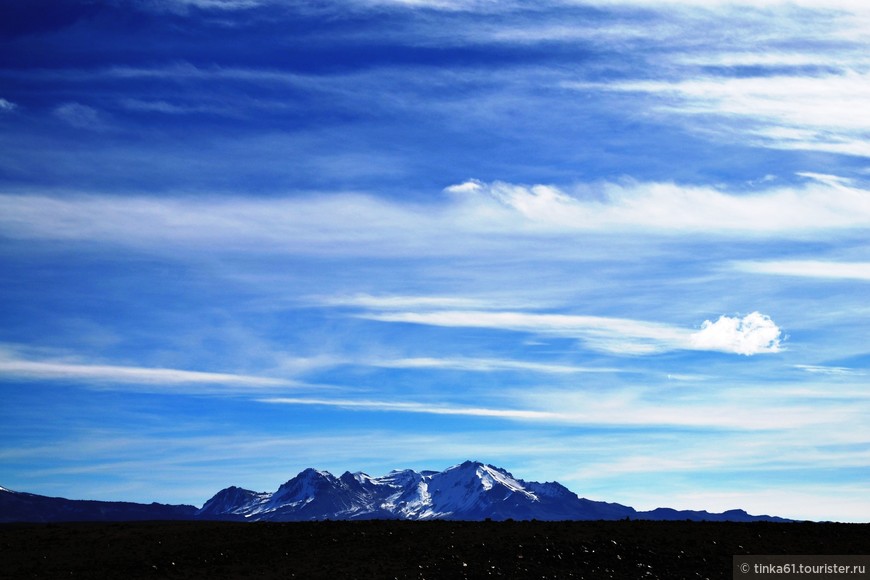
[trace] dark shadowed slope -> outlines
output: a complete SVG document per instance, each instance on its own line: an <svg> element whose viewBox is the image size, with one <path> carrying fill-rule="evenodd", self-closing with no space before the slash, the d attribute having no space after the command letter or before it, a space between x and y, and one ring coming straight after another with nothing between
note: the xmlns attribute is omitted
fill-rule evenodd
<svg viewBox="0 0 870 580"><path fill-rule="evenodd" d="M0 487L0 522L14 522L18 521L37 522L108 521L175 520L193 519L197 510L194 506L187 505L143 504L128 502L113 502L82 500L72 500L12 491Z"/></svg>

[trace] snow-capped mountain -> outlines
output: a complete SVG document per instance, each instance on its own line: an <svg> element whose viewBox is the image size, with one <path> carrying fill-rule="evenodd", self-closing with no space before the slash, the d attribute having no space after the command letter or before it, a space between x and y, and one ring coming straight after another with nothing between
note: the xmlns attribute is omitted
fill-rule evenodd
<svg viewBox="0 0 870 580"><path fill-rule="evenodd" d="M189 506L72 500L22 493L0 488L0 522L103 521L189 519L251 521L291 521L385 519L422 520L444 519L461 520L607 520L626 519L737 521L785 521L780 518L748 515L744 510L732 510L719 514L702 511L679 511L667 508L639 512L628 506L585 499L556 482L527 482L500 468L478 462L467 461L442 471L397 470L380 477L346 472L338 478L326 471L306 469L282 485L274 492L257 492L233 486L218 492L199 509Z"/></svg>
<svg viewBox="0 0 870 580"><path fill-rule="evenodd" d="M526 482L499 468L478 462L467 461L442 471L394 471L382 477L347 472L337 478L328 472L307 469L281 486L272 494L255 492L234 487L223 490L209 500L197 514L198 518L258 521L305 521L309 520L390 519L423 520L437 519L476 520L490 519L541 520L690 519L747 521L757 519L778 519L765 516L751 516L740 510L717 514L678 511L660 508L651 512L638 512L631 507L581 498L557 482Z"/></svg>

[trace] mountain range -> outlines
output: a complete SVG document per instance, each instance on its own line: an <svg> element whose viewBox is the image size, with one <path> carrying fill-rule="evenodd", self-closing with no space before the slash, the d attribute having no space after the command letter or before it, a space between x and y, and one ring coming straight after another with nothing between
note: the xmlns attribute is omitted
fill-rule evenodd
<svg viewBox="0 0 870 580"><path fill-rule="evenodd" d="M326 471L306 469L282 485L274 492L258 492L233 486L221 490L198 509L194 506L72 500L11 491L0 487L0 522L31 521L215 520L236 521L297 521L387 519L418 520L448 519L453 520L616 520L621 519L739 521L788 521L781 518L764 515L754 516L738 509L717 513L660 508L649 511L639 511L627 506L582 498L557 482L527 482L498 467L474 461L468 461L441 471L396 470L380 477L373 477L361 472L347 472L337 477Z"/></svg>

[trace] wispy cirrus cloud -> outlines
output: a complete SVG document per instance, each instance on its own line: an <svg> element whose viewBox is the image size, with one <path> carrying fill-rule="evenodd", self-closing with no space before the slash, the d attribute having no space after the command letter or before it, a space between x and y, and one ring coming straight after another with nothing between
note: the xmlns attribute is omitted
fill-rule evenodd
<svg viewBox="0 0 870 580"><path fill-rule="evenodd" d="M245 389L290 386L292 382L284 379L238 374L194 371L168 368L154 368L98 364L46 359L38 360L22 357L13 350L3 349L0 353L0 380L41 380L66 381L102 385L118 384L155 386L190 385L236 387Z"/></svg>
<svg viewBox="0 0 870 580"><path fill-rule="evenodd" d="M385 369L433 370L457 371L479 373L510 372L519 372L560 375L595 373L630 373L634 371L613 367L604 367L588 366L557 362L544 362L519 359L489 358L466 356L420 356L396 358L371 354L362 356L357 355L341 357L322 356L310 358L281 358L277 366L282 371L295 376L306 373L346 366L365 367Z"/></svg>
<svg viewBox="0 0 870 580"><path fill-rule="evenodd" d="M222 12L229 12L250 9L265 5L274 3L274 0L150 0L146 2L137 1L136 3L142 8L148 10L173 12L185 14L192 8L204 10L210 10Z"/></svg>
<svg viewBox="0 0 870 580"><path fill-rule="evenodd" d="M870 73L850 70L840 74L792 76L780 75L741 77L706 77L667 81L649 80L604 83L564 82L566 88L647 94L656 99L650 106L665 115L720 116L740 121L739 125L729 124L728 128L760 146L784 149L806 149L870 157L867 137L870 132L870 116L862 105L870 98ZM711 131L725 131L724 126Z"/></svg>
<svg viewBox="0 0 870 580"><path fill-rule="evenodd" d="M607 352L627 354L650 354L687 346L687 334L681 329L667 325L634 320L591 316L518 312L504 312L461 310L443 310L420 312L374 312L360 313L359 317L383 322L404 323L446 327L486 328L548 335L580 339L593 348Z"/></svg>
<svg viewBox="0 0 870 580"><path fill-rule="evenodd" d="M846 262L815 260L775 260L771 261L750 261L734 262L733 267L739 271L760 274L827 279L844 280L870 281L870 262Z"/></svg>
<svg viewBox="0 0 870 580"><path fill-rule="evenodd" d="M107 120L105 114L90 106L75 102L69 102L58 106L54 109L53 113L55 117L75 128L96 131L104 131L108 129L109 125Z"/></svg>
<svg viewBox="0 0 870 580"><path fill-rule="evenodd" d="M859 0L766 0L751 2L744 0L668 0L664 1L650 0L547 0L537 4L541 8L550 8L573 5L590 6L669 7L700 7L704 8L715 7L783 7L796 6L824 10L839 10L851 12L865 12L865 5ZM343 0L345 5L362 7L393 6L413 8L456 10L509 11L528 6L514 0L495 2L488 0ZM173 0L177 2L192 3L235 3L251 2L255 0ZM259 0L264 3L277 3L281 0Z"/></svg>
<svg viewBox="0 0 870 580"><path fill-rule="evenodd" d="M864 375L865 373L861 371L847 367L822 365L813 365L801 364L794 367L809 373L824 375L845 377L859 375Z"/></svg>
<svg viewBox="0 0 870 580"><path fill-rule="evenodd" d="M821 54L816 51L784 50L785 49L730 51L713 51L704 53L684 54L672 58L672 62L679 65L734 67L830 67L837 65L860 70L870 65L870 58L858 48L843 48L836 53L838 57L832 64L830 54Z"/></svg>
<svg viewBox="0 0 870 580"><path fill-rule="evenodd" d="M333 407L353 411L469 416L558 425L617 426L660 426L771 431L842 422L852 424L859 420L861 413L850 399L820 406L814 397L779 407L776 416L772 416L768 407L775 400L766 396L753 398L753 406L747 407L746 400L727 396L710 399L700 402L696 400L653 402L644 399L642 390L623 389L605 394L562 390L514 393L515 404L509 407L472 406L446 401L442 402L356 398L293 397L263 397L255 400L261 403L276 405Z"/></svg>
<svg viewBox="0 0 870 580"><path fill-rule="evenodd" d="M304 405L310 405L334 407L351 410L362 410L392 412L419 413L439 415L451 415L513 419L537 420L555 418L555 414L545 411L461 406L399 401L386 401L359 399L327 399L305 398L273 397L257 399L259 402L271 404Z"/></svg>
<svg viewBox="0 0 870 580"><path fill-rule="evenodd" d="M329 306L346 306L368 308L382 310L401 310L411 308L484 308L487 302L483 300L463 297L435 296L404 296L394 295L382 296L367 294L353 294L355 295L338 296L313 297L312 300L317 303Z"/></svg>
<svg viewBox="0 0 870 580"><path fill-rule="evenodd" d="M711 187L684 186L672 183L625 182L582 185L570 192L554 186L471 181L448 187L445 196L435 203L423 205L387 200L364 194L301 195L267 199L220 196L167 198L99 195L0 195L0 232L11 238L96 242L135 246L171 248L174 255L180 246L222 251L255 250L264 253L324 253L402 255L454 255L501 249L512 240L554 241L554 236L607 235L629 231L669 236L681 233L703 236L785 236L820 234L839 229L870 228L870 192L843 182L820 182L814 179L800 186L763 189L753 193L732 193Z"/></svg>
<svg viewBox="0 0 870 580"><path fill-rule="evenodd" d="M15 490L112 494L113 499L200 501L229 483L267 490L302 467L357 469L436 466L471 456L564 484L613 502L648 493L647 501L710 509L712 493L777 488L777 494L751 504L748 494L715 501L788 516L801 504L816 518L860 517L868 511L862 469L868 462L863 289L870 208L867 166L870 3L847 0L335 0L133 0L20 38L21 65L0 70L2 143L0 209L2 325L6 340L30 344L0 355L4 405L0 405L0 458ZM142 11L163 12L143 27L124 26ZM836 509L822 498L847 496Z"/></svg>
<svg viewBox="0 0 870 580"><path fill-rule="evenodd" d="M170 115L203 114L231 114L231 110L226 106L194 104L196 105L175 103L164 100L151 100L133 99L127 98L120 102L121 106L128 110L140 112L159 113Z"/></svg>
<svg viewBox="0 0 870 580"><path fill-rule="evenodd" d="M827 10L868 11L866 4L858 0L763 0L750 2L746 0L668 0L661 2L654 0L567 0L571 3L610 5L664 6L684 6L707 7L715 6L738 7L782 7L797 6Z"/></svg>
<svg viewBox="0 0 870 580"><path fill-rule="evenodd" d="M609 353L631 355L646 355L677 350L714 351L748 355L780 352L782 331L768 316L755 312L743 317L721 316L716 322L706 320L697 331L667 324L620 318L520 312L504 312L461 310L439 310L418 312L369 312L358 314L358 317L385 322L416 324L447 327L487 328L579 339L591 349Z"/></svg>
<svg viewBox="0 0 870 580"><path fill-rule="evenodd" d="M401 369L439 369L478 372L516 371L549 374L606 373L626 372L616 368L594 367L504 359L457 357L444 358L426 357L376 360L365 361L368 365L377 367Z"/></svg>
<svg viewBox="0 0 870 580"><path fill-rule="evenodd" d="M494 200L525 218L527 227L569 232L574 231L595 231L612 228L703 233L714 235L755 234L760 235L801 231L870 227L870 197L861 188L851 187L842 181L822 183L815 179L802 187L778 187L747 194L730 193L711 187L693 187L667 183L648 183L630 182L623 184L608 183L580 188L574 195L559 188L545 185L526 186L501 182L486 183L473 180L447 188L448 192L465 198L464 202L471 206L490 206Z"/></svg>

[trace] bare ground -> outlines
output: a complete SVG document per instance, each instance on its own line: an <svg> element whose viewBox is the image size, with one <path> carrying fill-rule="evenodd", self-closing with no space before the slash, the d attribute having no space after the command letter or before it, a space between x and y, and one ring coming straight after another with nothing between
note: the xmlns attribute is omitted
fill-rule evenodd
<svg viewBox="0 0 870 580"><path fill-rule="evenodd" d="M370 521L360 522L258 523L174 522L28 524L0 524L0 579L52 578L177 578L181 579L318 578L585 578L662 579L731 578L732 554L870 554L870 524L661 522L637 521L599 522L426 522Z"/></svg>

